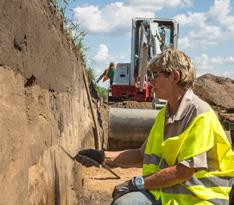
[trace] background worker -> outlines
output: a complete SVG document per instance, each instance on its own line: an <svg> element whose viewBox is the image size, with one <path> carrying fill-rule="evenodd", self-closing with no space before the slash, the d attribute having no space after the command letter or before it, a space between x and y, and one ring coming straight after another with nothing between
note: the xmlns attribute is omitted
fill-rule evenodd
<svg viewBox="0 0 234 205"><path fill-rule="evenodd" d="M113 192L113 205L122 205L126 204L131 205L162 204L168 205L217 204L215 205L228 204L231 187L231 179L234 175L234 154L232 151L231 146L219 121L213 110L209 105L194 94L192 90L195 78L195 69L189 57L182 52L174 49L168 49L161 54L153 57L149 65L149 68L152 74L155 92L157 97L168 101L167 105L162 108L157 116L149 135L144 144L138 149L132 149L121 151L99 151L91 149L79 151L78 156L85 155L99 162L121 166L138 167L143 167L143 174L116 186Z"/></svg>
<svg viewBox="0 0 234 205"><path fill-rule="evenodd" d="M110 79L110 87L113 83L114 73L115 72L114 67L115 69L115 65L112 61L109 65L109 66L100 76L96 82L98 83L103 77L103 82L104 82L109 79Z"/></svg>

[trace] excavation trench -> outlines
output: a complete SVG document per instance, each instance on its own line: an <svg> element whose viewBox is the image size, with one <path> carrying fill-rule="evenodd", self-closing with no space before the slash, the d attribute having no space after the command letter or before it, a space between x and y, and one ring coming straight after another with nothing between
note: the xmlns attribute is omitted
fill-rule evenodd
<svg viewBox="0 0 234 205"><path fill-rule="evenodd" d="M146 109L151 109L151 103L121 102L110 105L97 101L97 95L94 95L92 82L86 80L85 62L79 48L73 43L64 27L64 19L55 4L50 0L9 0L0 2L0 119L0 156L1 160L0 171L0 205L27 204L41 205L68 204L110 204L112 191L115 185L137 175L141 175L141 169L135 168L128 169L118 168L112 168L122 179L117 179L106 169L95 167L86 168L72 159L60 148L59 143L73 158L81 149L92 148L102 148L106 150L116 150L139 147L145 139L153 121L154 115L150 122L137 115L137 125L134 129L131 124L133 120L124 114L120 114L117 121L112 112L109 120L109 108ZM208 74L197 78L195 85L195 92L203 99L212 105L221 120L229 130L233 127L234 117L234 80ZM109 122L111 122L110 127L114 128L115 132L108 134ZM140 125L143 133L138 135ZM134 113L140 114L140 110ZM131 131L129 127L135 131Z"/></svg>

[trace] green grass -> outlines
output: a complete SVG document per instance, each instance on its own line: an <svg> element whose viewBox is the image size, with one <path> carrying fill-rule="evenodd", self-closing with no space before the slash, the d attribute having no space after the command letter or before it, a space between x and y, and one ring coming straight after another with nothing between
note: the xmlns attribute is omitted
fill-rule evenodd
<svg viewBox="0 0 234 205"><path fill-rule="evenodd" d="M64 28L65 33L69 39L70 38L72 40L76 48L79 50L83 60L86 62L87 61L87 56L86 54L89 48L86 47L84 43L84 40L87 34L88 33L80 28L80 24L72 17L72 19L67 18L65 15L67 8L68 5L71 0L50 0L53 4L57 10L58 14L59 12L63 18Z"/></svg>
<svg viewBox="0 0 234 205"><path fill-rule="evenodd" d="M86 68L88 79L90 82L91 80L93 84L97 84L95 82L95 74L96 76L95 70L91 67L87 67L89 68Z"/></svg>
<svg viewBox="0 0 234 205"><path fill-rule="evenodd" d="M108 89L107 89L103 87L102 87L96 85L96 87L95 87L99 96L99 97L103 98L104 101L107 101L108 97Z"/></svg>
<svg viewBox="0 0 234 205"><path fill-rule="evenodd" d="M73 20L67 19L66 20L65 30L68 37L72 39L76 48L78 48L84 61L87 61L87 56L86 54L89 48L85 46L84 41L85 38L88 33L80 28L80 24Z"/></svg>
<svg viewBox="0 0 234 205"><path fill-rule="evenodd" d="M64 19L65 17L66 6L67 6L69 2L69 0L50 0L53 4L57 10L63 17Z"/></svg>

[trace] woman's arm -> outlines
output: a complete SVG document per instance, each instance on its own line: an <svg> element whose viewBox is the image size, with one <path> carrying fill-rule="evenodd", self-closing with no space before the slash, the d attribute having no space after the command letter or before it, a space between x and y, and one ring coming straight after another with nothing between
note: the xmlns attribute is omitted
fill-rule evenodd
<svg viewBox="0 0 234 205"><path fill-rule="evenodd" d="M109 165L115 166L126 167L142 167L143 161L143 156L141 152L141 151L140 147L139 149L131 149L120 151L105 151L105 163Z"/></svg>
<svg viewBox="0 0 234 205"><path fill-rule="evenodd" d="M144 176L144 188L147 189L163 188L172 186L183 182L191 178L194 172L194 168L190 168L180 164L177 165L172 167L170 167L163 169L156 173L146 176Z"/></svg>

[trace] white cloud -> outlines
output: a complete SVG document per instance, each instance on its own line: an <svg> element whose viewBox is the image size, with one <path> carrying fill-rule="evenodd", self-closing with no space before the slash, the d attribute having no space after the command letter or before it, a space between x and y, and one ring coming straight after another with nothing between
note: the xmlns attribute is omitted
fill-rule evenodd
<svg viewBox="0 0 234 205"><path fill-rule="evenodd" d="M193 4L192 0L183 0L182 3L183 1L183 6L188 7L194 6L193 5Z"/></svg>
<svg viewBox="0 0 234 205"><path fill-rule="evenodd" d="M203 69L208 70L206 69L211 69L213 68L211 64L210 60L207 54L203 54L200 56L196 56L194 59L194 64L196 65L197 69Z"/></svg>
<svg viewBox="0 0 234 205"><path fill-rule="evenodd" d="M108 48L106 44L100 44L97 51L96 56L95 54L94 59L95 63L100 64L108 62L109 58L110 60L109 52Z"/></svg>
<svg viewBox="0 0 234 205"><path fill-rule="evenodd" d="M193 29L190 33L189 31L188 37L192 40L193 44L207 45L213 45L218 43L223 40L223 36L224 37L220 27L215 26L211 26L207 25L207 26L203 28L204 29L198 31L194 30Z"/></svg>
<svg viewBox="0 0 234 205"><path fill-rule="evenodd" d="M230 0L215 0L214 3L214 5L210 7L208 14L207 12L208 17L211 17L212 19L216 19L220 22L222 23L223 20L227 17L228 17L228 16L230 12Z"/></svg>
<svg viewBox="0 0 234 205"><path fill-rule="evenodd" d="M186 16L186 14L180 14L174 17L180 24L180 26L182 26L199 27L205 26L205 24L206 18L205 13L194 13L188 12Z"/></svg>
<svg viewBox="0 0 234 205"><path fill-rule="evenodd" d="M208 26L201 28L203 29L194 29L187 33L186 37L179 38L179 47L183 49L191 48L196 46L201 47L206 47L209 45L216 45L229 39L230 37L230 33L226 32L225 34L220 27L216 26L212 26L206 25Z"/></svg>
<svg viewBox="0 0 234 205"><path fill-rule="evenodd" d="M129 0L127 4L131 6L132 7L140 8L153 11L157 11L162 9L165 8L169 8L182 7L186 6L187 7L192 5L192 1L190 0L159 0L155 1L149 0Z"/></svg>
<svg viewBox="0 0 234 205"><path fill-rule="evenodd" d="M233 64L234 67L234 56L224 57L217 56L213 57L209 57L207 54L203 54L200 56L196 56L194 59L194 63L201 69L212 69L216 67L221 65L224 66L226 64Z"/></svg>
<svg viewBox="0 0 234 205"><path fill-rule="evenodd" d="M140 9L132 7L126 5L122 2L114 2L116 3L111 3L102 8L100 8L91 5L82 7L78 7L74 9L76 19L83 27L88 33L99 34L99 33L120 34L120 33L125 34L130 31L129 30L131 25L131 18L134 17L154 17L154 12Z"/></svg>
<svg viewBox="0 0 234 205"><path fill-rule="evenodd" d="M229 78L234 79L234 68L233 70L234 62L234 56L222 57L218 56L212 57L210 57L206 54L202 54L202 55L194 57L193 60L197 70L197 77L199 77L199 76L207 73L211 73L218 76L228 77Z"/></svg>
<svg viewBox="0 0 234 205"><path fill-rule="evenodd" d="M174 17L179 21L179 22L181 26L201 27L203 27L207 25L211 25L214 23L227 26L225 23L228 19L229 22L231 18L232 21L234 16L231 16L230 13L231 9L230 0L214 0L214 4L210 7L207 13L203 12L194 12L196 13L189 12L186 14L180 14Z"/></svg>
<svg viewBox="0 0 234 205"><path fill-rule="evenodd" d="M109 50L107 45L105 44L100 44L95 55L93 59L94 61L94 63L99 64L108 63L112 61L115 62L126 63L130 62L130 50L125 51L115 55L109 53Z"/></svg>
<svg viewBox="0 0 234 205"><path fill-rule="evenodd" d="M180 47L185 49L189 47L200 46L214 45L231 39L234 34L234 17L230 13L231 8L230 4L230 0L215 0L213 5L209 9L207 13L203 12L197 13L188 12L187 14L181 14L174 17L179 22L181 27L190 27L191 31L187 35L180 40Z"/></svg>
<svg viewBox="0 0 234 205"><path fill-rule="evenodd" d="M234 56L228 56L230 57L226 57L224 60L225 63L229 64L233 64L234 66Z"/></svg>
<svg viewBox="0 0 234 205"><path fill-rule="evenodd" d="M214 4L209 10L208 15L207 13L208 18L218 22L222 25L225 26L228 31L234 32L234 16L229 14L232 12L231 11L231 7L230 2L232 1L228 0L215 0Z"/></svg>
<svg viewBox="0 0 234 205"><path fill-rule="evenodd" d="M234 79L234 71L232 70L228 70L226 71L227 70L223 71L222 75L225 77L229 78Z"/></svg>
<svg viewBox="0 0 234 205"><path fill-rule="evenodd" d="M131 19L134 17L147 17L151 18L155 16L155 12L162 9L167 8L171 8L187 6L192 6L192 0L160 0L156 1L148 0L130 0L125 3L123 2L115 2L108 4L103 7L100 7L92 5L87 5L78 7L74 9L76 19L81 25L87 33L98 34L102 33L113 34L125 34L130 31L131 25Z"/></svg>
<svg viewBox="0 0 234 205"><path fill-rule="evenodd" d="M229 16L224 19L223 20L223 24L226 25L233 35L234 31L234 16Z"/></svg>
<svg viewBox="0 0 234 205"><path fill-rule="evenodd" d="M84 27L85 30L92 33L93 32L97 32L103 29L105 34L105 30L104 30L108 25L106 21L107 20L103 20L102 12L100 11L98 7L90 5L91 6L83 7L78 7L74 9L75 14L77 21L81 23Z"/></svg>
<svg viewBox="0 0 234 205"><path fill-rule="evenodd" d="M166 8L175 7L179 6L181 2L180 0L166 0L168 1L162 0L155 1L149 0L129 0L128 3L131 7L140 8L145 10L149 10L154 11L161 10L162 8Z"/></svg>

